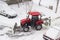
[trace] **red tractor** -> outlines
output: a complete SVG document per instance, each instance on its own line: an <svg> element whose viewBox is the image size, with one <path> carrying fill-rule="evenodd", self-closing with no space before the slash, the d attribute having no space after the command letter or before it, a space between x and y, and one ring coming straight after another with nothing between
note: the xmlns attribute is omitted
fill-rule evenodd
<svg viewBox="0 0 60 40"><path fill-rule="evenodd" d="M32 27L37 30L41 30L42 28L43 20L41 18L41 14L38 12L31 12L27 13L29 14L27 18L21 20L21 27L22 27L24 32L28 32L29 30L29 26ZM30 17L31 15L31 19Z"/></svg>

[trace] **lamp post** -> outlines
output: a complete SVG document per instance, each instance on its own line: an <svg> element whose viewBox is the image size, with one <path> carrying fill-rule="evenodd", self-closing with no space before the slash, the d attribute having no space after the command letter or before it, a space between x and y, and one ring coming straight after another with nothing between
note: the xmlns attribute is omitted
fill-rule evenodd
<svg viewBox="0 0 60 40"><path fill-rule="evenodd" d="M57 0L56 10L55 13L57 13L59 2L59 0Z"/></svg>

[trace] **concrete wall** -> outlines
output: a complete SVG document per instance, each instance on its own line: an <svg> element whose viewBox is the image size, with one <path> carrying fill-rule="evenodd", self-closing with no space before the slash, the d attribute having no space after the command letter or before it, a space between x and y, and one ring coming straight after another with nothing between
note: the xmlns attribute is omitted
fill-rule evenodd
<svg viewBox="0 0 60 40"><path fill-rule="evenodd" d="M39 3L43 6L49 8L51 6L53 6L53 10L55 13L56 8L57 0L40 0L42 1L38 0L32 0L33 2L34 3L38 5L39 5Z"/></svg>

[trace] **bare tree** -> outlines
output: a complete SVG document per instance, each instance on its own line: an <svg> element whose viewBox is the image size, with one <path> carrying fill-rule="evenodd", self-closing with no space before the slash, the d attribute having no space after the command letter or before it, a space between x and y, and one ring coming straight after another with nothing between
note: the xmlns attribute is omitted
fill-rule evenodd
<svg viewBox="0 0 60 40"><path fill-rule="evenodd" d="M19 0L17 0L18 6L19 8Z"/></svg>
<svg viewBox="0 0 60 40"><path fill-rule="evenodd" d="M41 5L40 2L41 4L41 0L39 1L39 5Z"/></svg>

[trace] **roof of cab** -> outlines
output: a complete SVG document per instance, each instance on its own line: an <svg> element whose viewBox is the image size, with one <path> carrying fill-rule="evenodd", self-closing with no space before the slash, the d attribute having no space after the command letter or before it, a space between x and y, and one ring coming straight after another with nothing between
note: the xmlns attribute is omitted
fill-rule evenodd
<svg viewBox="0 0 60 40"><path fill-rule="evenodd" d="M42 14L39 12L29 12L29 14L33 16L38 16Z"/></svg>

